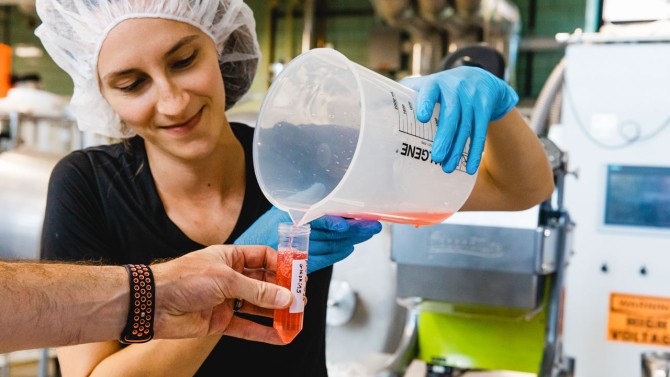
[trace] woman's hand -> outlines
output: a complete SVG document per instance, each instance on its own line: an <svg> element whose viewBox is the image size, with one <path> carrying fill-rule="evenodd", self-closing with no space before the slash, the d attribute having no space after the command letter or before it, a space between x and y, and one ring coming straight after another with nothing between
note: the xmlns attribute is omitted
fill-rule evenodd
<svg viewBox="0 0 670 377"><path fill-rule="evenodd" d="M325 215L309 223L311 228L310 235L308 265L308 273L330 266L346 257L352 253L356 244L366 241L381 231L382 227L380 222L372 220L363 220L347 219L337 216ZM285 212L273 207L261 217L233 243L237 245L248 245L255 244L269 246L276 249L278 241L278 223L283 222L292 222L290 216Z"/></svg>
<svg viewBox="0 0 670 377"><path fill-rule="evenodd" d="M408 78L401 81L402 84L418 91L417 106L417 119L422 122L428 122L433 114L435 104L440 103L438 127L432 149L432 160L441 164L444 171L448 173L452 172L458 167L468 139L470 139L466 168L467 173L474 174L479 167L485 142L489 122L500 119L515 106L519 99L518 95L507 83L481 68L462 66L422 77Z"/></svg>

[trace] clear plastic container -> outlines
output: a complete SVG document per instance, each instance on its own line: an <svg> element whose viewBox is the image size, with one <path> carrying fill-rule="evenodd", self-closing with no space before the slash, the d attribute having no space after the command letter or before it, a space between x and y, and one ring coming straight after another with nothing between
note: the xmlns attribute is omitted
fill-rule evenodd
<svg viewBox="0 0 670 377"><path fill-rule="evenodd" d="M430 152L437 127L438 104L429 123L417 122L415 110L416 92L371 70L350 61L342 54L332 49L313 49L293 59L273 82L261 108L255 131L253 157L258 181L265 196L277 207L288 212L296 223L304 224L325 214L329 214L418 225L428 225L441 222L460 209L472 190L476 177L465 172L466 153L456 171L448 174L432 161Z"/></svg>
<svg viewBox="0 0 670 377"><path fill-rule="evenodd" d="M297 226L291 223L280 223L278 227L278 254L276 274L276 284L289 289L293 295L293 300L289 308L275 310L273 326L284 342L289 343L299 334L303 326L304 302L307 279L307 265L310 228L309 224Z"/></svg>

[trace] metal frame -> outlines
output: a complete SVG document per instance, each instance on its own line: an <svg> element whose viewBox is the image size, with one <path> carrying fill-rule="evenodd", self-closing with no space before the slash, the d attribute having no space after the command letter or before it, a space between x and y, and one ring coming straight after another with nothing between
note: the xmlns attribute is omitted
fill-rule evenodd
<svg viewBox="0 0 670 377"><path fill-rule="evenodd" d="M83 133L76 128L76 121L66 117L40 116L24 113L17 111L12 111L6 114L0 114L0 122L8 122L8 128L9 136L4 148L4 150L0 144L0 152L15 149L21 145L22 143L20 139L21 125L22 121L32 121L36 122L41 121L50 121L49 125L54 127L67 128L71 128L74 136L75 133L79 133L79 138L73 137L73 140L78 139L77 145L72 145L72 149L80 149L85 147ZM32 137L37 138L37 134ZM34 131L37 132L37 127Z"/></svg>

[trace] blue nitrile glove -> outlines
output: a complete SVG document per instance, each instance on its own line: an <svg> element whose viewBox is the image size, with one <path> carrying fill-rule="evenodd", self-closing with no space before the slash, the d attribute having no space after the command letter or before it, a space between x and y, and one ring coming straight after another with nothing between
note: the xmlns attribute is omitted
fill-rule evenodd
<svg viewBox="0 0 670 377"><path fill-rule="evenodd" d="M308 264L308 273L330 266L345 258L353 252L354 245L365 241L381 231L382 227L380 222L372 220L357 220L347 219L337 216L326 215L310 222L310 234ZM291 222L290 216L276 207L273 207L264 214L235 241L235 245L266 245L276 249L278 245L278 224L282 222Z"/></svg>
<svg viewBox="0 0 670 377"><path fill-rule="evenodd" d="M453 172L458 166L468 138L470 139L466 168L467 174L474 174L478 169L483 151L489 122L499 120L517 104L519 98L516 92L504 81L485 70L477 67L463 66L422 77L408 78L401 81L402 84L418 91L417 106L417 119L421 122L429 122L435 105L439 100L440 108L437 133L432 147L432 160L441 164L445 173Z"/></svg>

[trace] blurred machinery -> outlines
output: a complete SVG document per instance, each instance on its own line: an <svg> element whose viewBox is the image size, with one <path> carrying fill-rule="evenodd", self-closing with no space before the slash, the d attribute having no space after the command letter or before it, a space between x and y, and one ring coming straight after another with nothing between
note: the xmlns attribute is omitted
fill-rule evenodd
<svg viewBox="0 0 670 377"><path fill-rule="evenodd" d="M65 154L74 149L82 146L83 139L77 129L75 122L68 116L66 99L40 89L33 85L18 85L11 89L6 97L0 99L0 213L4 213L0 218L0 259L23 259L34 260L39 259L39 242L46 201L46 189L51 170L57 161Z"/></svg>
<svg viewBox="0 0 670 377"><path fill-rule="evenodd" d="M52 169L62 154L50 152L42 152L29 148L22 148L17 145L16 133L5 132L5 150L0 152L0 215L0 260L39 260L39 245L46 201L47 184ZM46 349L28 350L7 354L0 354L0 376L9 377L12 363L39 361L37 377L47 377L50 360L55 360L55 354L52 350ZM7 125L6 129L18 131L21 115L16 112L0 115L3 125Z"/></svg>
<svg viewBox="0 0 670 377"><path fill-rule="evenodd" d="M376 12L390 25L407 31L410 35L412 45L411 64L411 75L422 75L440 70L441 62L445 56L465 47L476 45L484 45L492 48L501 53L506 63L504 78L513 84L517 53L520 41L520 27L521 23L519 11L513 3L507 0L371 0Z"/></svg>
<svg viewBox="0 0 670 377"><path fill-rule="evenodd" d="M419 228L402 225L393 225L391 255L397 266L396 283L398 300L407 310L404 333L397 349L378 376L402 376L412 359L418 358L428 364L427 376L456 376L466 370L502 370L535 373L542 377L568 376L571 366L563 356L560 323L562 315L562 292L564 271L573 226L563 204L563 183L566 172L566 160L563 153L550 141L544 138L543 143L554 169L556 191L551 199L527 211L518 212L458 213L442 224Z"/></svg>
<svg viewBox="0 0 670 377"><path fill-rule="evenodd" d="M565 351L574 361L576 377L610 376L669 376L670 366L670 275L666 272L670 261L670 130L670 97L667 93L670 82L670 29L665 21L658 23L602 28L599 33L570 36L565 57L556 74L556 92L562 92L561 122L550 126L549 134L569 155L573 172L566 187L566 203L576 224L574 235L574 251L566 276Z"/></svg>
<svg viewBox="0 0 670 377"><path fill-rule="evenodd" d="M46 201L47 184L52 168L62 155L20 149L0 153L0 213L4 214L0 218L0 258L4 260L39 260L39 244Z"/></svg>
<svg viewBox="0 0 670 377"><path fill-rule="evenodd" d="M104 138L79 132L74 121L68 113L66 99L31 85L18 85L9 90L8 95L0 100L0 215L0 260L38 260L42 227L46 202L47 186L52 169L59 159L72 150L97 143L106 142ZM36 349L0 355L0 376L9 376L12 365L22 363L39 361L37 376L44 377L48 375L50 361L55 359L55 351L48 349Z"/></svg>

